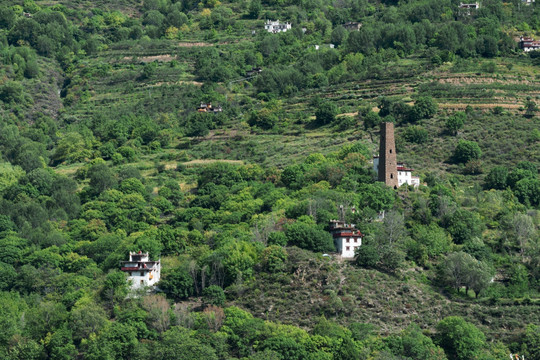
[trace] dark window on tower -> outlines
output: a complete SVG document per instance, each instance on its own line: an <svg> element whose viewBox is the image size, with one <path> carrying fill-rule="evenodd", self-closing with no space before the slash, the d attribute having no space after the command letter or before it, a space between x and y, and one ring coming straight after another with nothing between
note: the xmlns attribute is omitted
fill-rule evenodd
<svg viewBox="0 0 540 360"><path fill-rule="evenodd" d="M390 178L393 179L393 174L390 174Z"/></svg>
<svg viewBox="0 0 540 360"><path fill-rule="evenodd" d="M392 149L389 149L389 152L392 153Z"/></svg>

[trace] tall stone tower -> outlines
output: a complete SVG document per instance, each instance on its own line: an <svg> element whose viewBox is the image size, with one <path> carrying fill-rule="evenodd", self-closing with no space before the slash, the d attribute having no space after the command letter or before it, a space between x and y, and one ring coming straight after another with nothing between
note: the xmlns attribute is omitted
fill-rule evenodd
<svg viewBox="0 0 540 360"><path fill-rule="evenodd" d="M380 124L380 144L379 155L378 176L378 180L393 188L398 188L397 165L394 132L394 124L390 122L384 122Z"/></svg>

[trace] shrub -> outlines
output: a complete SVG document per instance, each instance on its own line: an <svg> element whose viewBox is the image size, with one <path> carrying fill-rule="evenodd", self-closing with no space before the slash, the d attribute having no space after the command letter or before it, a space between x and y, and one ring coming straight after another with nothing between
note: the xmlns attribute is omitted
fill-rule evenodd
<svg viewBox="0 0 540 360"><path fill-rule="evenodd" d="M437 333L436 341L444 349L449 358L459 360L473 359L478 357L485 346L485 336L476 326L464 320L463 318L451 316L444 319L438 323L436 327Z"/></svg>
<svg viewBox="0 0 540 360"><path fill-rule="evenodd" d="M407 141L413 143L419 144L426 143L429 139L429 135L427 131L423 128L419 126L411 126L406 129L404 136Z"/></svg>
<svg viewBox="0 0 540 360"><path fill-rule="evenodd" d="M298 246L298 247L316 252L326 252L333 251L334 248L332 236L328 232L321 229L314 223L308 223L301 221L297 221L287 227L285 235L286 234L289 244Z"/></svg>
<svg viewBox="0 0 540 360"><path fill-rule="evenodd" d="M262 251L261 258L261 262L264 269L272 273L281 271L283 269L284 265L287 260L287 253L281 246L275 245L271 245Z"/></svg>
<svg viewBox="0 0 540 360"><path fill-rule="evenodd" d="M224 292L222 288L216 285L211 285L203 290L203 298L205 303L217 306L222 306L225 304L226 298Z"/></svg>
<svg viewBox="0 0 540 360"><path fill-rule="evenodd" d="M455 135L462 128L463 128L465 120L466 120L466 114L463 112L456 112L456 113L447 119L445 123L445 128L448 133Z"/></svg>
<svg viewBox="0 0 540 360"><path fill-rule="evenodd" d="M501 190L505 189L507 185L508 171L507 167L502 166L498 166L493 168L485 178L485 188L490 189L494 189Z"/></svg>
<svg viewBox="0 0 540 360"><path fill-rule="evenodd" d="M329 102L323 102L318 108L315 114L317 123L323 125L331 123L335 120L338 110L337 106L333 103Z"/></svg>
<svg viewBox="0 0 540 360"><path fill-rule="evenodd" d="M473 141L460 140L454 151L453 156L453 160L457 163L466 163L472 160L476 160L480 158L482 154L481 150L477 143Z"/></svg>

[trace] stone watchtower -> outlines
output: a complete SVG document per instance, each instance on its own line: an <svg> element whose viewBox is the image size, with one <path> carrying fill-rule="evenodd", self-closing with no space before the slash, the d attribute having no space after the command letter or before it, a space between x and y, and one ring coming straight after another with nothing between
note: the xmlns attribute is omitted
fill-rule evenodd
<svg viewBox="0 0 540 360"><path fill-rule="evenodd" d="M394 124L390 122L382 122L380 125L380 144L379 153L378 176L378 181L384 182L388 186L394 188L398 188L397 163L394 134Z"/></svg>

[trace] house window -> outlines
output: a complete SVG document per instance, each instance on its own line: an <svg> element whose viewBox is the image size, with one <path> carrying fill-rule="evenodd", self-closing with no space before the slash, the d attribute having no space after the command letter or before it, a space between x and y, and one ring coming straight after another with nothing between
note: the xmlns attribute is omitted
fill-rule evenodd
<svg viewBox="0 0 540 360"><path fill-rule="evenodd" d="M354 242L357 243L357 239L354 239Z"/></svg>
<svg viewBox="0 0 540 360"><path fill-rule="evenodd" d="M390 178L393 179L393 174L390 174Z"/></svg>
<svg viewBox="0 0 540 360"><path fill-rule="evenodd" d="M392 153L392 149L389 149L389 153Z"/></svg>
<svg viewBox="0 0 540 360"><path fill-rule="evenodd" d="M346 239L346 243L349 243L351 241L348 239Z"/></svg>
<svg viewBox="0 0 540 360"><path fill-rule="evenodd" d="M141 285L144 284L144 280L140 280L140 283Z"/></svg>
<svg viewBox="0 0 540 360"><path fill-rule="evenodd" d="M350 246L346 246L346 251L350 251Z"/></svg>
<svg viewBox="0 0 540 360"><path fill-rule="evenodd" d="M132 272L128 272L128 275L131 276L132 276Z"/></svg>

